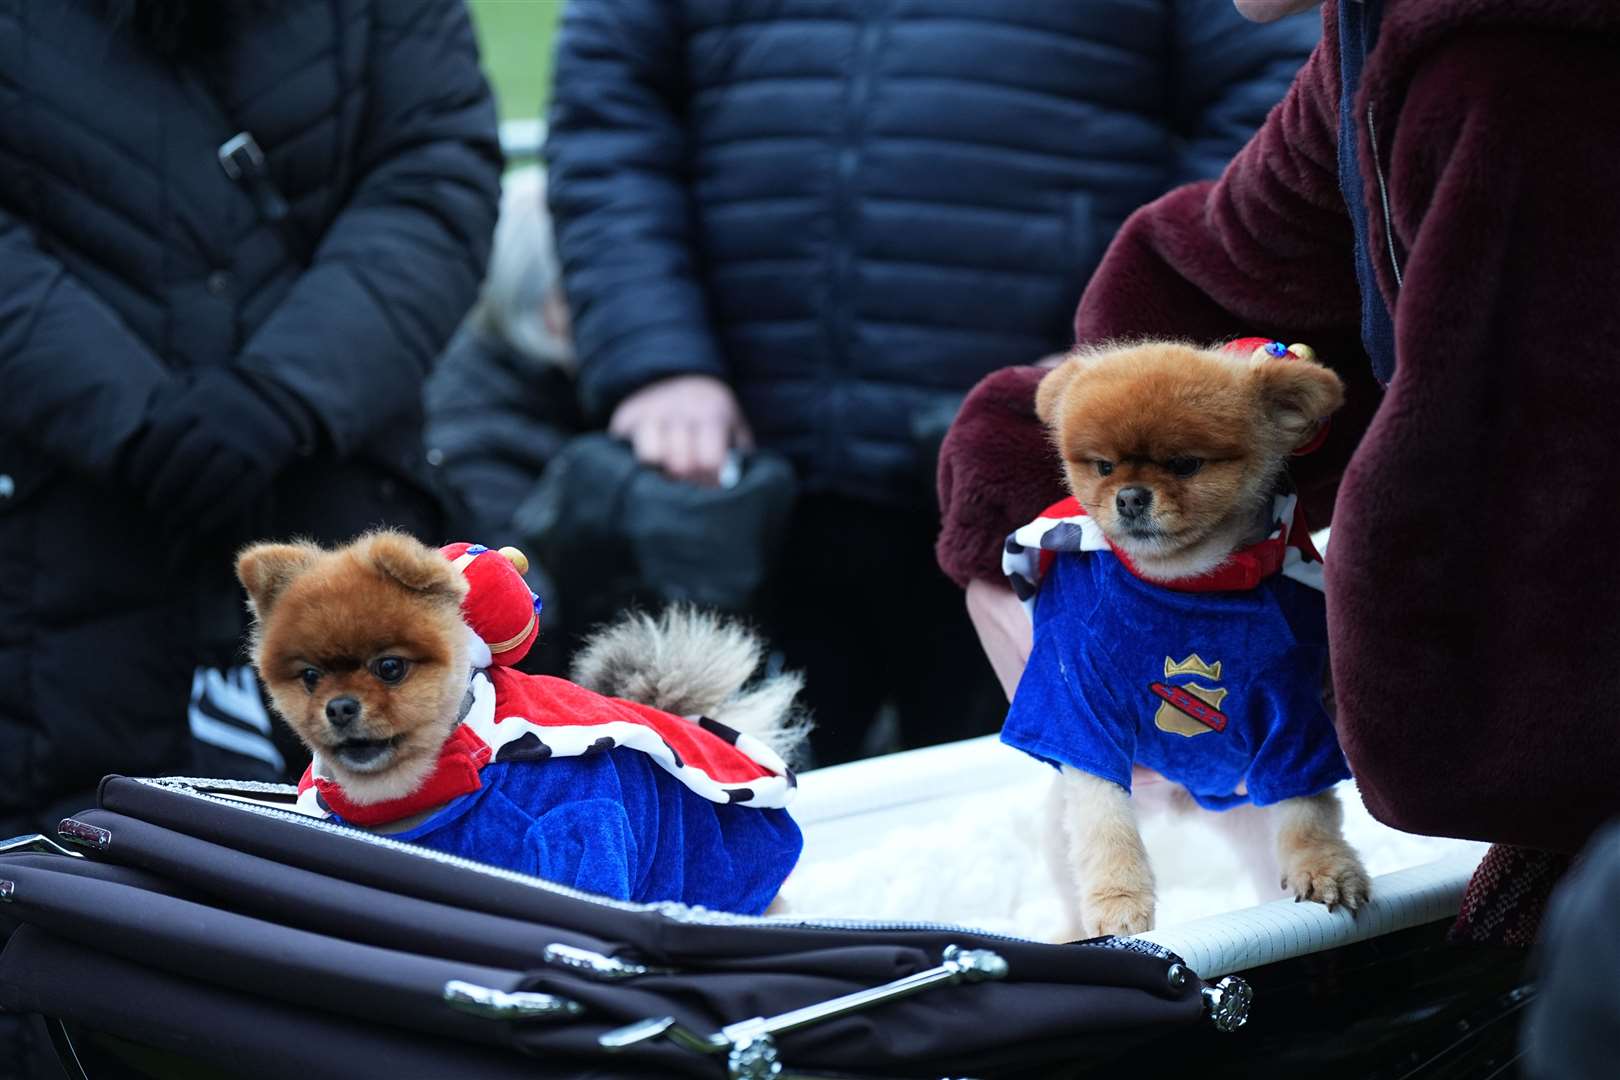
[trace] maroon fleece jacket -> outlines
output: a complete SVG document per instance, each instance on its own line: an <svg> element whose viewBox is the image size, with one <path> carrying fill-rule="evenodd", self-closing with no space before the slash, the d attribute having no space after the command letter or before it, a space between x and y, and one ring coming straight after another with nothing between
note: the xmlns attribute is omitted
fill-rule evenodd
<svg viewBox="0 0 1620 1080"><path fill-rule="evenodd" d="M1380 287L1394 314L1397 374L1380 393L1360 348L1352 230L1337 182L1339 79L1336 5L1324 5L1325 37L1285 98L1219 180L1182 187L1137 212L1121 230L1080 303L1075 330L1081 343L1137 334L1211 340L1251 333L1307 342L1348 381L1351 403L1335 420L1333 442L1297 472L1317 513L1336 491L1327 591L1340 736L1371 813L1401 830L1571 850L1620 805L1620 559L1611 551L1620 533L1620 365L1610 355L1620 338L1620 153L1609 112L1620 97L1620 5L1580 0L1387 0L1378 44L1366 61L1355 110L1374 116L1402 279L1379 257ZM1014 368L990 376L970 396L942 451L940 563L956 580L997 579L1004 535L1064 492L1032 412L1037 369ZM1359 155L1374 238L1384 238L1385 216L1365 123Z"/></svg>

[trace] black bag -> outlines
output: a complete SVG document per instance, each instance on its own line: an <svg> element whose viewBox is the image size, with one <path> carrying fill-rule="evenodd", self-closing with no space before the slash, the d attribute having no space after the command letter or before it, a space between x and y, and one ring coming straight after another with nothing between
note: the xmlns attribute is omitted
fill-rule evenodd
<svg viewBox="0 0 1620 1080"><path fill-rule="evenodd" d="M572 439L548 465L534 492L517 509L513 522L525 551L535 557L556 580L563 620L576 631L612 619L629 606L661 607L680 601L739 615L755 611L784 539L797 488L792 467L780 456L757 450L738 459L737 481L729 486L705 487L672 479L637 462L629 445L603 434L589 434Z"/></svg>
<svg viewBox="0 0 1620 1080"><path fill-rule="evenodd" d="M752 1077L831 1072L877 1076L1052 1074L1047 1065L1094 1060L1209 1016L1225 1029L1242 1022L1247 990L1237 979L1212 988L1157 946L1111 939L1058 947L933 924L889 925L733 916L678 904L635 905L613 901L300 815L267 803L291 801L293 789L268 783L110 778L101 785L100 807L63 822L60 835L81 857L67 856L42 836L0 844L0 902L21 926L0 958L0 1004L242 1075L287 1077L574 1075Z"/></svg>

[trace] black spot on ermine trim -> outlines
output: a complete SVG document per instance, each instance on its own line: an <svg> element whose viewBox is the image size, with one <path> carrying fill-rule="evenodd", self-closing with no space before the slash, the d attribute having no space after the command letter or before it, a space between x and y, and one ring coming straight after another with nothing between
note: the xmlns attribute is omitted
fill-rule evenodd
<svg viewBox="0 0 1620 1080"><path fill-rule="evenodd" d="M684 763L678 751L667 740L663 740L663 744L673 758L676 768L680 768L684 767Z"/></svg>
<svg viewBox="0 0 1620 1080"><path fill-rule="evenodd" d="M697 722L700 728L711 733L731 745L735 745L739 738L739 732L725 725L706 717L699 717Z"/></svg>
<svg viewBox="0 0 1620 1080"><path fill-rule="evenodd" d="M603 737L596 740L584 750L585 754L607 751L615 748L617 744L612 737Z"/></svg>
<svg viewBox="0 0 1620 1080"><path fill-rule="evenodd" d="M502 746L496 754L496 761L501 762L521 760L542 761L552 756L553 751L534 732L527 732L518 738Z"/></svg>
<svg viewBox="0 0 1620 1080"><path fill-rule="evenodd" d="M1066 551L1080 550L1083 534L1081 526L1072 522L1063 522L1043 534L1040 540L1040 547L1045 550Z"/></svg>
<svg viewBox="0 0 1620 1080"><path fill-rule="evenodd" d="M727 799L728 803L737 803L749 801L754 798L754 794L750 788L733 788L726 791Z"/></svg>

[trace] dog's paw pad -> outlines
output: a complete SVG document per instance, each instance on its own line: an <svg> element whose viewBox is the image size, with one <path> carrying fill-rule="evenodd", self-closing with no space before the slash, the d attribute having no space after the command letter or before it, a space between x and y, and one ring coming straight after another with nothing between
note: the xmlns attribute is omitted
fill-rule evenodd
<svg viewBox="0 0 1620 1080"><path fill-rule="evenodd" d="M1114 893L1087 895L1085 902L1084 929L1086 937L1096 937L1109 935L1128 936L1151 930L1154 924L1154 898L1151 893L1118 892Z"/></svg>
<svg viewBox="0 0 1620 1080"><path fill-rule="evenodd" d="M1283 887L1293 892L1296 900L1307 900L1325 904L1331 911L1341 904L1353 912L1364 906L1370 897L1370 880L1356 853L1347 846L1335 845L1302 850L1290 859L1283 875Z"/></svg>

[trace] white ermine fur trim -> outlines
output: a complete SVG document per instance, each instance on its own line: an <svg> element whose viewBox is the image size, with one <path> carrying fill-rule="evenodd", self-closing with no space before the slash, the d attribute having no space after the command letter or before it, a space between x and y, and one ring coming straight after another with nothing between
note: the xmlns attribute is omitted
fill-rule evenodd
<svg viewBox="0 0 1620 1080"><path fill-rule="evenodd" d="M687 605L674 605L656 616L634 611L592 633L572 663L571 680L588 689L688 717L704 716L764 742L791 766L799 756L811 725L807 714L794 703L803 681L797 672L770 676L745 689L766 652L762 640L740 623Z"/></svg>

